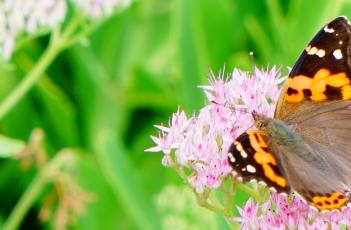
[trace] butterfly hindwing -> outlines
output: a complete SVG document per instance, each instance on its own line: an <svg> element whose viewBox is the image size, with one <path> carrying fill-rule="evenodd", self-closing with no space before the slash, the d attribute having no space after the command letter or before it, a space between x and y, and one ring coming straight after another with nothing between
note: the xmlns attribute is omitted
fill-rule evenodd
<svg viewBox="0 0 351 230"><path fill-rule="evenodd" d="M274 142L269 142L268 137L261 131L253 130L249 130L238 137L235 142L231 145L228 155L228 161L234 170L237 177L241 177L245 183L253 179L266 183L268 187L273 188L279 192L284 192L289 193L291 189L299 194L307 203L321 211L327 211L339 209L349 202L349 193L347 183L347 178L339 175L339 171L334 169L341 163L331 160L330 156L326 157L325 153L330 149L323 150L323 146L315 147L311 153L311 148L307 147L315 145L317 143L310 143L301 142L300 152L297 154L274 144Z"/></svg>
<svg viewBox="0 0 351 230"><path fill-rule="evenodd" d="M272 143L271 149L278 153L277 157L286 174L286 178L293 191L294 191L301 195L309 204L322 211L325 211L339 209L349 202L349 184L346 172L341 167L343 163L339 162L340 158L335 158L332 154L332 147L326 145L322 145L316 142L309 137L301 135L302 139L297 147L298 151L293 151L286 148L286 146L279 146L276 144ZM308 133L313 135L313 131Z"/></svg>

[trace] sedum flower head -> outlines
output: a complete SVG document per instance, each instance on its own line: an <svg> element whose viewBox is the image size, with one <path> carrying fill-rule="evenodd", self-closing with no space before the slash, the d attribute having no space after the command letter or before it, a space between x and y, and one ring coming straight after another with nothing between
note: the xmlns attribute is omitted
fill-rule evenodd
<svg viewBox="0 0 351 230"><path fill-rule="evenodd" d="M159 125L155 126L160 132L158 136L151 137L156 146L146 150L153 152L163 152L162 165L176 169L181 177L187 181L197 194L208 194L213 189L221 187L221 191L226 189L224 181L233 179L229 176L231 171L227 161L227 151L235 138L249 128L254 128L251 112L256 111L267 116L273 116L275 105L279 95L279 84L282 78L276 68L269 70L255 69L252 74L235 69L228 78L224 78L223 74L217 77L211 76L210 85L200 86L207 98L208 102L197 114L188 117L184 111L179 110L172 115L168 126ZM238 207L239 217L233 217L229 216L229 220L240 224L241 229L275 229L279 230L292 229L306 229L310 230L323 229L340 229L340 226L351 226L351 207L347 207L340 211L321 213L312 208L296 195L289 195L271 192L267 200L255 201L251 197L242 208ZM224 204L215 211L227 217L231 210L222 207L232 207L236 204ZM205 202L205 207L211 204ZM262 190L258 194L265 194ZM199 198L209 197L205 195ZM228 195L234 196L232 192ZM263 188L266 193L267 188Z"/></svg>
<svg viewBox="0 0 351 230"><path fill-rule="evenodd" d="M56 26L64 21L66 16L68 0L0 0L0 58L6 60L10 59L15 46L15 42L17 37L23 34L32 35L42 30L46 30L51 31ZM88 18L97 19L111 15L117 5L121 5L125 6L130 4L130 0L71 0L71 3L81 10Z"/></svg>
<svg viewBox="0 0 351 230"><path fill-rule="evenodd" d="M198 114L187 117L184 111L179 110L171 116L169 126L156 126L160 131L159 137L153 136L151 137L156 146L145 151L155 152L162 151L164 155L162 162L165 166L175 167L178 170L190 171L190 173L181 175L194 188L197 193L201 193L208 189L218 188L222 182L231 172L231 168L227 161L227 152L234 138L253 124L251 113L254 110L269 116L273 114L275 101L279 93L278 82L279 75L277 70L274 68L268 71L255 69L252 74L235 69L226 80L222 73L219 77L211 76L210 85L200 87L205 93L208 100L208 104L202 108Z"/></svg>
<svg viewBox="0 0 351 230"><path fill-rule="evenodd" d="M48 29L52 28L64 20L67 6L65 0L28 0L24 1L18 0L2 0L0 3L0 56L4 59L9 59L13 51L16 37L24 32L30 34L36 33L39 29Z"/></svg>

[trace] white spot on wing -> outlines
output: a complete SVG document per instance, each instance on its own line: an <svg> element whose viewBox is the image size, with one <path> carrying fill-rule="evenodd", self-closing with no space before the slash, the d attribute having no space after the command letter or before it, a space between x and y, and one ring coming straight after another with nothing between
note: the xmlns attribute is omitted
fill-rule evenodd
<svg viewBox="0 0 351 230"><path fill-rule="evenodd" d="M240 152L240 153L243 158L247 158L248 156L248 154L243 150L241 151Z"/></svg>
<svg viewBox="0 0 351 230"><path fill-rule="evenodd" d="M326 53L324 49L320 49L316 47L313 46L312 48L309 44L305 49L305 51L306 51L308 55L316 55L321 58L325 56Z"/></svg>
<svg viewBox="0 0 351 230"><path fill-rule="evenodd" d="M236 160L232 153L228 153L228 155L230 162L234 163Z"/></svg>
<svg viewBox="0 0 351 230"><path fill-rule="evenodd" d="M342 53L340 49L337 49L333 51L333 56L337 59L339 60L340 59L343 57Z"/></svg>
<svg viewBox="0 0 351 230"><path fill-rule="evenodd" d="M308 52L309 55L313 55L317 53L316 52L319 50L315 47L312 47Z"/></svg>
<svg viewBox="0 0 351 230"><path fill-rule="evenodd" d="M324 29L324 31L328 33L332 33L336 31L332 28L328 28L328 26L325 26Z"/></svg>
<svg viewBox="0 0 351 230"><path fill-rule="evenodd" d="M325 50L321 49L319 49L316 53L317 56L321 58L325 56Z"/></svg>
<svg viewBox="0 0 351 230"><path fill-rule="evenodd" d="M256 168L253 166L249 164L246 166L247 171L251 173L255 173L256 172Z"/></svg>
<svg viewBox="0 0 351 230"><path fill-rule="evenodd" d="M343 44L343 41L340 40L339 43L340 45Z"/></svg>
<svg viewBox="0 0 351 230"><path fill-rule="evenodd" d="M236 148L239 152L243 150L243 149L242 145L238 142L235 142Z"/></svg>

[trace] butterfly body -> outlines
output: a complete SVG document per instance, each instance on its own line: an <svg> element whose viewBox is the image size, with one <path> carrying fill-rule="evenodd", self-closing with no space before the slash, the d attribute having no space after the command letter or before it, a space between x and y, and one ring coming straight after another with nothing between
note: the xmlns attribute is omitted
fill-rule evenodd
<svg viewBox="0 0 351 230"><path fill-rule="evenodd" d="M237 138L229 149L228 160L234 171L244 182L252 180L262 181L270 187L280 192L296 192L311 205L321 211L328 211L342 208L350 202L351 182L351 29L349 21L344 17L338 17L322 28L302 52L284 85L276 108L274 117L270 118L255 112L252 113L257 130L248 130Z"/></svg>
<svg viewBox="0 0 351 230"><path fill-rule="evenodd" d="M293 129L294 125L290 125L283 121L271 118L266 117L263 115L257 115L257 114L253 116L255 121L256 127L260 130L265 133L265 134L269 139L270 140L275 142L274 144L281 146L289 150L293 151L297 150L300 138L297 136L296 131L295 133Z"/></svg>

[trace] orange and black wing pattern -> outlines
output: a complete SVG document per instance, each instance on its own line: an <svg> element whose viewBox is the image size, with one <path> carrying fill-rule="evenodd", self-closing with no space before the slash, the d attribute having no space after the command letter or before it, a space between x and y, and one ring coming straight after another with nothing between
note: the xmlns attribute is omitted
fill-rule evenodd
<svg viewBox="0 0 351 230"><path fill-rule="evenodd" d="M284 172L276 155L277 153L273 153L268 143L268 137L261 131L253 130L249 130L238 137L231 146L228 153L228 161L231 166L236 177L242 179L243 183L254 180L258 182L263 182L269 187L279 192L289 193L292 189L289 184ZM305 188L297 191L308 204L321 211L328 211L340 209L350 202L349 191L331 191L327 193L322 193L305 186Z"/></svg>
<svg viewBox="0 0 351 230"><path fill-rule="evenodd" d="M298 191L301 195L311 206L316 208L321 211L327 211L338 210L345 206L346 204L350 202L350 200L348 192L336 192L336 191L328 193L322 193L313 191L309 191L308 189L306 190Z"/></svg>
<svg viewBox="0 0 351 230"><path fill-rule="evenodd" d="M239 136L230 147L228 154L228 161L237 177L242 178L244 182L254 180L261 181L280 192L287 192L294 191L298 193L312 206L321 211L327 211L340 209L350 202L350 193L349 188L340 187L330 188L325 184L325 180L319 181L315 178L333 179L343 181L344 175L340 175L332 170L327 172L321 171L323 167L328 169L328 165L337 165L341 163L333 158L327 158L320 154L336 154L334 150L317 152L316 147L293 142L295 146L288 146L289 141L281 142L274 140L275 136L267 129L261 129L265 131L249 130ZM287 140L297 132L301 132L302 121L310 111L310 118L325 111L329 111L331 117L339 107L350 106L351 94L351 27L349 21L344 17L337 17L322 28L305 48L292 69L284 85L275 111L274 120L281 120L295 129L290 130L290 135L283 137ZM324 131L328 137L335 136L336 129L341 127L331 127L335 123L318 125L315 129ZM349 110L342 114L345 122L349 122ZM323 122L333 121L334 118L323 119L319 117ZM302 135L298 142L303 142L307 136ZM302 171L299 163L305 163ZM325 159L336 162L330 164ZM318 133L313 137L323 136ZM339 159L349 159L347 156ZM312 158L317 160L310 163ZM350 173L345 169L336 172L344 171ZM319 156L310 156L315 153ZM310 128L307 133L312 133ZM340 141L343 145L347 142ZM309 126L305 122L303 126ZM338 132L344 135L346 132ZM319 113L315 114L317 108ZM303 154L298 153L304 150Z"/></svg>
<svg viewBox="0 0 351 230"><path fill-rule="evenodd" d="M351 99L351 74L350 65L351 61L350 57L351 53L351 27L348 20L344 17L338 17L323 27L305 48L290 72L282 91L275 114L276 118L281 119L287 116L291 111L296 110L300 104L307 101L319 103L335 100L347 100Z"/></svg>
<svg viewBox="0 0 351 230"><path fill-rule="evenodd" d="M249 130L238 137L235 142L231 146L228 155L228 161L237 176L242 178L244 182L246 182L254 179L259 182L263 182L269 187L273 188L279 192L289 192L290 188L287 183L287 181L283 174L282 170L274 154L269 151L267 140L267 136L263 132L255 130Z"/></svg>

